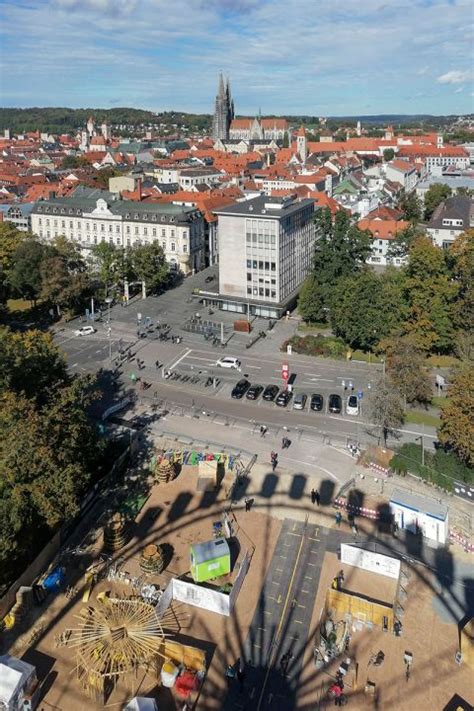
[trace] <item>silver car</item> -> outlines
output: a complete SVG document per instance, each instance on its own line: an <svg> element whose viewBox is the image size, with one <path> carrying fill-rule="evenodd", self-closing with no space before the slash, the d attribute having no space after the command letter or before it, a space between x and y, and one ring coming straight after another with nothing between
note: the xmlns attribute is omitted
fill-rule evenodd
<svg viewBox="0 0 474 711"><path fill-rule="evenodd" d="M304 410L306 405L307 397L307 395L303 393L300 393L295 396L293 404L293 409L298 410Z"/></svg>

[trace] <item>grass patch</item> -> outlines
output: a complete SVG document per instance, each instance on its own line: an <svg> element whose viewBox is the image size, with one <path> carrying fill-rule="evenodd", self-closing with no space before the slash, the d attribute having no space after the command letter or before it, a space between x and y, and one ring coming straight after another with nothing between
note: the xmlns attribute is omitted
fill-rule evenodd
<svg viewBox="0 0 474 711"><path fill-rule="evenodd" d="M429 426L435 427L439 427L441 423L440 419L436 416L431 414L417 411L409 411L405 413L405 422L415 424L423 424Z"/></svg>
<svg viewBox="0 0 474 711"><path fill-rule="evenodd" d="M329 323L319 322L311 323L307 323L303 321L298 327L298 331L305 333L316 333L323 330L324 331L331 330L331 327Z"/></svg>
<svg viewBox="0 0 474 711"><path fill-rule="evenodd" d="M374 363L383 364L383 357L377 356L371 353L367 353L363 351L357 349L352 351L351 350L352 356L352 360L363 361L369 363Z"/></svg>
<svg viewBox="0 0 474 711"><path fill-rule="evenodd" d="M399 448L390 462L390 467L399 474L403 475L409 472L449 491L453 491L453 479L470 484L474 482L474 469L466 466L452 453L439 449L434 453L425 450L424 467L422 463L422 450L421 445L413 443L406 443Z"/></svg>
<svg viewBox="0 0 474 711"><path fill-rule="evenodd" d="M427 364L432 367L442 368L443 367L449 368L454 366L459 365L460 361L456 357L447 355L432 355L427 358Z"/></svg>
<svg viewBox="0 0 474 711"><path fill-rule="evenodd" d="M433 396L431 403L433 407L441 408L446 405L450 402L450 398L445 396Z"/></svg>

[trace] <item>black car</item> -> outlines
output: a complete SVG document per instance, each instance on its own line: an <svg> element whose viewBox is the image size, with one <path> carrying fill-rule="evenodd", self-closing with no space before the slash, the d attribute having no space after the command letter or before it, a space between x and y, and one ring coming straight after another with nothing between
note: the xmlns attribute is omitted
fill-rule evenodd
<svg viewBox="0 0 474 711"><path fill-rule="evenodd" d="M260 385L252 385L248 390L246 396L247 399L252 400L256 400L262 392L264 388Z"/></svg>
<svg viewBox="0 0 474 711"><path fill-rule="evenodd" d="M341 397L337 394L331 394L329 397L329 412L337 414L341 413L342 409L342 402Z"/></svg>
<svg viewBox="0 0 474 711"><path fill-rule="evenodd" d="M269 401L273 401L277 395L279 391L279 389L277 385L267 385L264 391L262 396L263 400Z"/></svg>
<svg viewBox="0 0 474 711"><path fill-rule="evenodd" d="M243 378L235 385L231 393L231 397L235 399L241 399L246 392L250 388L250 383L247 379Z"/></svg>
<svg viewBox="0 0 474 711"><path fill-rule="evenodd" d="M323 396L319 394L312 394L310 404L310 408L311 410L319 412L323 410L323 406L324 402L323 400Z"/></svg>
<svg viewBox="0 0 474 711"><path fill-rule="evenodd" d="M282 390L276 399L276 405L282 407L286 407L290 401L292 396L291 392L287 390Z"/></svg>

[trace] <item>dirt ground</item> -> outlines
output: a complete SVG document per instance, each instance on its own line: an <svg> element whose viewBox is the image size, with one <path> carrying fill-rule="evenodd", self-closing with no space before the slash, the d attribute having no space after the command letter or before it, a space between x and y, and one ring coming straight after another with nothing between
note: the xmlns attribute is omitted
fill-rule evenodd
<svg viewBox="0 0 474 711"><path fill-rule="evenodd" d="M240 655L260 592L261 582L265 575L280 529L280 521L253 511L246 513L241 506L232 513L233 529L240 544L241 554L247 550L253 552L251 564L231 618L175 602L165 618L168 630L177 641L205 650L209 667L198 708L220 709L226 686L224 671L228 664L233 664ZM147 580L164 588L171 577L189 571L189 544L213 539L213 524L229 506L225 491L231 486L232 475L227 473L218 492L196 492L197 467L184 467L178 477L168 484L155 485L148 500L137 519L130 542L113 557L124 557L122 569L132 576L142 575L138 563L142 549L149 543L165 544L172 557L167 569L160 575L148 576ZM103 705L88 699L75 678L75 650L55 644L55 638L63 631L77 626L76 616L85 605L81 602L84 586L83 571L93 558L89 554L84 560L78 559L67 573L69 582L77 589L71 600L62 592L48 598L44 612L11 649L10 653L23 658L36 666L39 676L45 680L45 694L40 708L73 711L102 709ZM106 704L118 709L135 694L146 695L153 691L161 711L171 711L182 707L167 689L157 688L157 679L140 671L135 680L120 682ZM94 605L97 593L107 590L114 596L132 594L131 586L115 581L102 580L93 588L88 605ZM96 559L103 545L100 538L93 553ZM39 630L38 641L30 644L33 629Z"/></svg>
<svg viewBox="0 0 474 711"><path fill-rule="evenodd" d="M351 658L350 671L345 678L345 691L349 697L349 708L355 711L366 711L372 708L381 711L407 711L444 708L456 692L472 704L474 700L474 683L472 671L466 664L458 666L455 661L458 642L457 625L443 623L434 611L431 603L433 578L421 567L411 570L407 590L407 597L401 638L378 628L353 632L347 655L334 662L323 671L317 670L313 660L314 643L307 646L298 708L309 709L317 701L326 699L327 690L333 682L341 660ZM373 573L368 573L342 564L335 554L326 553L311 625L313 638L320 623L326 594L335 575L343 568L345 577L344 588L365 593L389 602L394 592L393 581ZM385 659L381 667L369 666L369 658L380 650L384 651ZM406 679L404 657L406 651L412 652L413 660L410 678ZM376 684L376 696L370 696L363 691L368 680Z"/></svg>

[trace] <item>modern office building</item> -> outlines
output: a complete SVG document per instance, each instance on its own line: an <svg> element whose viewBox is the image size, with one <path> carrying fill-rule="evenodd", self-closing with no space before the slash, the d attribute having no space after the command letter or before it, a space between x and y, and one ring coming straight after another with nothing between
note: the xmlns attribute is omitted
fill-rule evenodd
<svg viewBox="0 0 474 711"><path fill-rule="evenodd" d="M248 201L237 203L215 211L218 217L219 265L219 294L208 300L224 310L246 314L277 318L284 314L295 302L301 285L311 269L315 244L314 201L309 199L297 201L295 196L280 198L261 196Z"/></svg>
<svg viewBox="0 0 474 711"><path fill-rule="evenodd" d="M169 265L187 275L204 267L204 220L201 212L196 208L167 204L139 202L122 200L111 192L79 187L70 198L57 198L53 196L48 200L37 202L31 214L31 228L33 233L48 241L62 235L78 244L86 255L93 246L103 241L122 248L159 241Z"/></svg>

